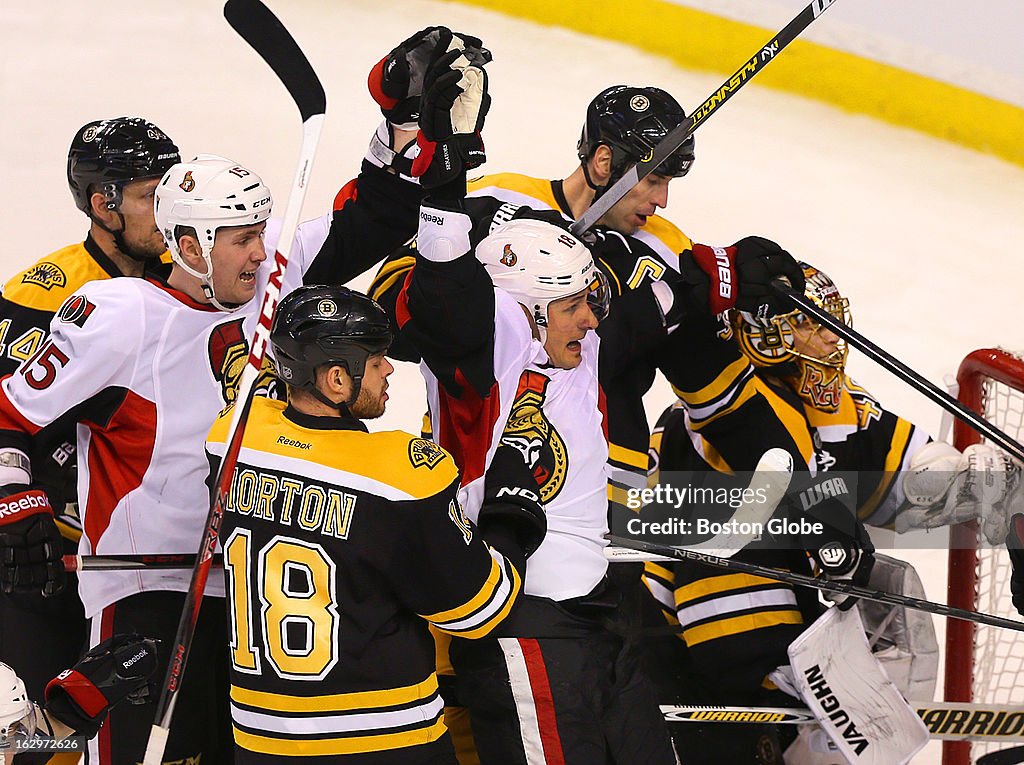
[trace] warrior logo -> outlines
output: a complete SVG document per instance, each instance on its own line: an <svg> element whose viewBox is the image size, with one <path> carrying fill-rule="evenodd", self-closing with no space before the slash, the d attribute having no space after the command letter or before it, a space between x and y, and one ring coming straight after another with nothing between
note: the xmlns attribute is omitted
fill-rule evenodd
<svg viewBox="0 0 1024 765"><path fill-rule="evenodd" d="M249 348L243 332L243 319L237 319L215 327L209 338L208 353L214 378L221 384L222 397L226 404L232 404L237 397L238 385L248 358ZM277 395L276 382L273 363L265 356L261 370L255 384L255 394L277 398L284 398Z"/></svg>
<svg viewBox="0 0 1024 765"><path fill-rule="evenodd" d="M195 182L192 176L192 171L190 170L186 172L186 173L182 181L179 185L180 188L187 193L191 192L195 187Z"/></svg>
<svg viewBox="0 0 1024 765"><path fill-rule="evenodd" d="M512 249L510 244L505 244L503 250L503 254L499 261L506 266L512 268L517 262L517 257Z"/></svg>
<svg viewBox="0 0 1024 765"><path fill-rule="evenodd" d="M839 409L843 375L841 370L822 367L816 364L806 363L801 365L802 371L799 392L805 399L810 401L815 408L825 412L835 412Z"/></svg>
<svg viewBox="0 0 1024 765"><path fill-rule="evenodd" d="M43 288L48 291L54 287L65 287L67 283L66 276L62 270L55 264L46 262L41 262L26 271L22 279L22 283L29 284L34 284Z"/></svg>
<svg viewBox="0 0 1024 765"><path fill-rule="evenodd" d="M522 453L527 464L531 469L540 489L541 501L547 503L556 497L564 485L568 467L568 457L565 445L561 437L548 420L542 409L546 388L550 380L538 372L526 371L521 376L516 397L501 439L502 443L512 446Z"/></svg>
<svg viewBox="0 0 1024 765"><path fill-rule="evenodd" d="M425 467L431 470L444 459L445 453L438 445L431 441L423 439L413 439L409 444L409 458L414 468Z"/></svg>

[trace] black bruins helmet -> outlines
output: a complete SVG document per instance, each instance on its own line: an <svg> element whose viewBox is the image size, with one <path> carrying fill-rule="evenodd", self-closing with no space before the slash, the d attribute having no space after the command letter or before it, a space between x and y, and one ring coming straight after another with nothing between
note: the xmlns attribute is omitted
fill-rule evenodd
<svg viewBox="0 0 1024 765"><path fill-rule="evenodd" d="M686 118L684 110L672 96L663 90L653 87L635 87L619 85L607 88L595 97L588 107L585 124L577 148L579 158L584 167L599 145L607 145L612 151L611 179L609 185L617 180L627 167L650 155L656 145ZM674 153L665 159L655 172L661 175L681 177L687 174L694 159L695 138L691 135Z"/></svg>
<svg viewBox="0 0 1024 765"><path fill-rule="evenodd" d="M122 200L122 187L128 182L150 178L159 178L173 165L181 161L179 149L162 130L152 123L137 117L119 117L113 119L89 122L77 131L69 150L67 171L69 186L77 207L90 216L90 196L92 191L101 191L105 195L109 210L118 210Z"/></svg>
<svg viewBox="0 0 1024 765"><path fill-rule="evenodd" d="M353 381L353 389L348 404L357 398L368 356L388 351L393 338L390 322L385 312L375 301L360 293L339 286L302 286L289 294L281 301L275 314L270 339L275 353L278 376L289 385L309 391L319 399L324 400L315 386L315 373L317 368L327 364L343 364Z"/></svg>

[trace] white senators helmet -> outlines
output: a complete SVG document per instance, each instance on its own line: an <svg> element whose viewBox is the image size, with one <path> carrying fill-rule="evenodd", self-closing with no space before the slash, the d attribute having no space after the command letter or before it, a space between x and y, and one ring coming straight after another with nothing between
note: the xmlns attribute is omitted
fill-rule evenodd
<svg viewBox="0 0 1024 765"><path fill-rule="evenodd" d="M596 266L588 248L566 230L540 220L520 219L503 224L477 245L476 255L487 271L495 286L507 292L530 311L544 341L548 322L548 306L551 302L588 290L588 303L599 322L608 315L610 292L607 279Z"/></svg>
<svg viewBox="0 0 1024 765"><path fill-rule="evenodd" d="M36 706L29 700L24 683L9 665L0 662L0 740L18 735L33 736L36 730Z"/></svg>
<svg viewBox="0 0 1024 765"><path fill-rule="evenodd" d="M173 165L163 176L156 189L154 205L156 223L165 239L172 257L177 265L200 280L205 294L218 309L228 310L216 301L212 284L213 266L211 255L218 228L257 224L269 218L273 202L270 191L257 174L228 159L213 155L200 155L189 161ZM178 226L194 228L200 245L207 272L201 273L187 264L181 254L175 233Z"/></svg>

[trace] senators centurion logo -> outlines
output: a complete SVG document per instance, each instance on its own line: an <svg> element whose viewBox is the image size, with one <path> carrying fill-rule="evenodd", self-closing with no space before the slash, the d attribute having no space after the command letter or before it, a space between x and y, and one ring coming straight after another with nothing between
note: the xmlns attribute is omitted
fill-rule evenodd
<svg viewBox="0 0 1024 765"><path fill-rule="evenodd" d="M221 384L222 396L227 405L235 401L241 376L247 362L249 347L243 331L243 319L237 319L215 327L210 336L208 346L208 354L214 378ZM261 371L255 383L255 394L275 397L277 382L273 364L268 358L264 357Z"/></svg>
<svg viewBox="0 0 1024 765"><path fill-rule="evenodd" d="M522 453L526 462L531 468L540 489L541 501L546 503L554 499L563 487L568 469L568 456L564 441L547 418L542 409L549 378L537 372L525 371L520 378L517 394L501 439L502 443L512 446Z"/></svg>
<svg viewBox="0 0 1024 765"><path fill-rule="evenodd" d="M500 262L507 267L513 267L517 262L517 257L512 249L511 244L504 244L503 253L500 259Z"/></svg>
<svg viewBox="0 0 1024 765"><path fill-rule="evenodd" d="M54 287L65 287L67 283L67 279L65 274L57 265L47 262L42 262L35 265L26 271L22 278L22 283L29 284L33 284L41 287L48 291Z"/></svg>
<svg viewBox="0 0 1024 765"><path fill-rule="evenodd" d="M195 182L192 176L192 171L190 170L186 172L186 173L182 181L179 186L184 192L189 193L195 188Z"/></svg>

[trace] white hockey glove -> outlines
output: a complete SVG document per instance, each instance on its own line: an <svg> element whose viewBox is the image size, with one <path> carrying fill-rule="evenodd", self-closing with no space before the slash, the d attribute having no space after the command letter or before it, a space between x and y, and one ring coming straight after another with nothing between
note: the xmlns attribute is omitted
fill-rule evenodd
<svg viewBox="0 0 1024 765"><path fill-rule="evenodd" d="M1019 483L1019 468L1010 458L994 447L984 444L970 445L962 454L948 444L941 442L930 442L912 457L909 470L903 479L903 490L910 506L895 517L896 530L901 533L916 528L927 529L959 523L978 518L981 523L981 529L990 544L1000 544L1006 537L1008 520Z"/></svg>

